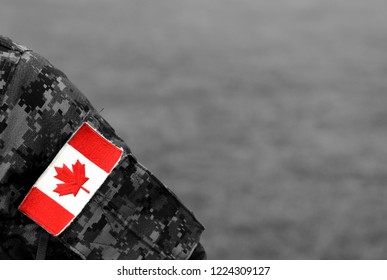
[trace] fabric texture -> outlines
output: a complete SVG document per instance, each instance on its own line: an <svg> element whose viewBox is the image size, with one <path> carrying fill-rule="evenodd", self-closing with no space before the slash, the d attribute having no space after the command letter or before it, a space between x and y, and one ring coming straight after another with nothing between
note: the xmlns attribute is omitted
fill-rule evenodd
<svg viewBox="0 0 387 280"><path fill-rule="evenodd" d="M205 257L204 249L198 244L204 228L191 212L181 203L179 199L148 170L139 163L123 140L118 137L113 129L92 106L84 96L68 79L64 74L39 55L25 47L19 45L7 38L0 36L0 237L1 243L0 258L19 259L35 259L40 234L44 230L19 211L18 207L35 182L73 133L85 122L92 124L105 138L123 149L123 156L110 175L72 223L58 237L51 237L48 245L46 257L50 259L183 259L196 256Z"/></svg>

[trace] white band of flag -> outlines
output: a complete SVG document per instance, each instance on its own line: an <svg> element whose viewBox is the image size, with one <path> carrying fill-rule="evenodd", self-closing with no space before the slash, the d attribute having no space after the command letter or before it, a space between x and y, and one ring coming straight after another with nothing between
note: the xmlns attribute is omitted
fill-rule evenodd
<svg viewBox="0 0 387 280"><path fill-rule="evenodd" d="M87 123L84 123L73 135L67 143L62 148L54 159L37 181L25 198L18 209L40 225L50 233L55 236L61 233L81 211L109 175L121 158L123 151L105 138Z"/></svg>

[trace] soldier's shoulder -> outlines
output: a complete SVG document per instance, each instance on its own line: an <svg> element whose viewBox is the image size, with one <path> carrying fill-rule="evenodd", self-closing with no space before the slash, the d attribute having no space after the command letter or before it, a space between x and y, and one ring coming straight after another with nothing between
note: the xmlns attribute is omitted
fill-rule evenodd
<svg viewBox="0 0 387 280"><path fill-rule="evenodd" d="M0 36L0 51L5 52L17 52L21 54L29 50L31 49L17 43L8 37L1 35Z"/></svg>

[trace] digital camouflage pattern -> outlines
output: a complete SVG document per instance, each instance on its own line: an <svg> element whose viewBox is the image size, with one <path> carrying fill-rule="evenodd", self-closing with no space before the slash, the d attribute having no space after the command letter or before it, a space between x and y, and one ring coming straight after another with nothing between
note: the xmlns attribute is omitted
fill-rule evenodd
<svg viewBox="0 0 387 280"><path fill-rule="evenodd" d="M34 259L36 254L39 236L43 229L18 211L18 207L32 186L75 130L84 122L88 122L114 144L124 149L123 157L111 174L75 220L58 237L50 239L46 259L188 259L196 248L195 255L201 259L206 255L199 242L200 236L204 228L187 208L149 171L138 162L127 146L80 92L67 78L62 72L55 68L44 58L0 35L0 241L0 258L23 259Z"/></svg>

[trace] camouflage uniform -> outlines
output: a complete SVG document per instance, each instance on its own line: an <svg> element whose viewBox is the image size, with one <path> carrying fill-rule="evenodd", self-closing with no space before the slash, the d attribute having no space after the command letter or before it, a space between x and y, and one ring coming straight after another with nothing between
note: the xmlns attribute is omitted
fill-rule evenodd
<svg viewBox="0 0 387 280"><path fill-rule="evenodd" d="M0 242L0 259L35 259L38 246L39 236L45 231L17 209L31 187L75 130L84 122L89 122L103 135L117 146L124 149L123 157L110 175L74 221L58 237L50 237L46 259L174 259L205 258L205 253L199 242L200 236L204 228L171 191L167 188L150 172L139 163L123 141L64 74L39 55L5 37L0 36Z"/></svg>

